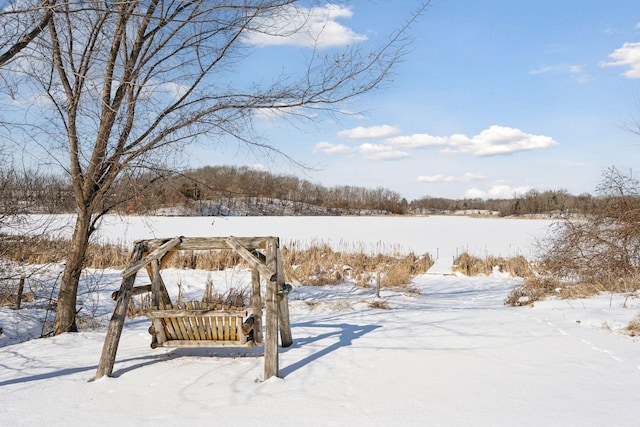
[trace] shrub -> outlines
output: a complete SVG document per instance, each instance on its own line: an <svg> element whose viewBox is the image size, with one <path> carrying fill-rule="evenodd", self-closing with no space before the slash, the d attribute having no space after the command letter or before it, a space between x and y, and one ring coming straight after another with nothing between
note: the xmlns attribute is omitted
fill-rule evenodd
<svg viewBox="0 0 640 427"><path fill-rule="evenodd" d="M539 272L562 282L565 292L572 292L579 296L583 296L604 291L611 292L630 292L639 288L640 266L640 186L638 181L612 168L605 172L603 182L598 188L599 198L595 200L594 206L591 214L581 219L565 219L554 224L548 238L541 242Z"/></svg>
<svg viewBox="0 0 640 427"><path fill-rule="evenodd" d="M526 278L523 284L514 288L506 299L505 304L513 306L519 306L530 305L537 301L545 298L549 294L556 291L560 286L560 282L552 278L535 277L531 276L531 277Z"/></svg>

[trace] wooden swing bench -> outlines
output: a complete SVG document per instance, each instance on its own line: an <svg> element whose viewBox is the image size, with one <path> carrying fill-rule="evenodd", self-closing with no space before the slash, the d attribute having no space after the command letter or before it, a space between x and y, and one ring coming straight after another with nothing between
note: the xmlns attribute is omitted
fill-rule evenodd
<svg viewBox="0 0 640 427"><path fill-rule="evenodd" d="M270 236L262 237L213 237L203 238L178 236L170 239L154 239L135 242L128 267L122 272L123 279L119 291L113 293L112 297L116 302L105 339L95 379L112 375L117 351L129 303L132 296L148 292L152 293L153 308L146 313L152 324L149 331L152 336L151 347L251 347L255 345L264 345L264 380L277 375L279 371L278 348L278 331L283 348L292 345L291 326L289 317L288 296L292 286L286 284L279 248L279 238ZM193 302L172 304L160 272L167 259L178 251L221 250L234 250L250 266L252 287L251 314L243 307L222 306ZM144 267L151 281L150 285L134 286L137 272ZM266 310L264 336L262 330L262 307L261 276L265 282L264 305Z"/></svg>
<svg viewBox="0 0 640 427"><path fill-rule="evenodd" d="M149 332L152 336L151 348L164 347L192 348L197 347L246 347L251 348L253 344L253 319L243 307L226 306L202 303L196 301L179 304L162 304L158 307L150 309L146 314L152 322Z"/></svg>

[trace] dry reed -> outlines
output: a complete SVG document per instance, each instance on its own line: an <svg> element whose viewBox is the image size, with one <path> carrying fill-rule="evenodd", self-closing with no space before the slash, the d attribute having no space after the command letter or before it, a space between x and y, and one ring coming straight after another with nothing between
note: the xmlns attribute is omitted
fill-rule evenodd
<svg viewBox="0 0 640 427"><path fill-rule="evenodd" d="M520 255L509 258L497 257L489 256L483 259L469 254L465 252L458 256L454 261L454 270L462 273L468 276L490 275L496 267L501 272L510 274L515 277L520 277L525 278L532 277L534 273L530 263L526 258Z"/></svg>
<svg viewBox="0 0 640 427"><path fill-rule="evenodd" d="M344 250L335 250L326 243L318 242L305 243L301 242L293 242L281 248L284 269L287 280L304 285L332 285L349 281L357 286L367 287L376 285L378 279L383 287L405 287L409 285L412 276L425 273L433 264L431 257L427 254L421 256L411 253L404 255L398 254L396 248L390 245L379 244L367 251L363 244L341 244ZM49 239L43 236L38 237L6 238L0 240L1 250L5 257L14 261L35 264L63 262L71 246L71 241ZM170 257L164 267L211 270L216 271L245 265L240 256L232 250L212 250L210 251L181 251ZM118 245L108 244L90 244L86 256L85 267L100 269L108 268L121 269L126 268L129 258L128 250Z"/></svg>

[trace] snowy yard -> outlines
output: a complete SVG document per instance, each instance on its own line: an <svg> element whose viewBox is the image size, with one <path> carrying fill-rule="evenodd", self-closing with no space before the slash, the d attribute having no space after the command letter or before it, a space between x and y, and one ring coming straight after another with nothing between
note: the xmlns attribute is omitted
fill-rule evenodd
<svg viewBox="0 0 640 427"><path fill-rule="evenodd" d="M415 277L409 291L383 289L381 296L390 309L371 308L375 291L346 284L330 287L309 287L296 285L289 298L294 346L280 350L280 377L262 381L263 363L260 349L150 349L149 321L144 317L126 321L113 376L92 382L106 332L102 330L24 341L30 330L39 333L31 310L0 309L0 323L6 332L0 337L0 396L2 425L136 425L158 425L373 426L636 426L640 417L640 341L620 332L640 309L640 300L619 295L606 295L584 300L547 300L530 307L513 308L502 303L519 280L497 274L489 277L426 275ZM544 233L550 221L435 217L413 218L124 218L109 218L101 232L101 239L126 243L146 237L276 235L283 242L321 240L335 244L431 253L446 259L463 250L478 254L534 256L533 241ZM206 272L169 269L162 274L173 297L180 282L184 292L198 299L209 276L221 287L249 282L247 271ZM114 305L108 295L120 286L119 271L89 271L82 282L90 291L79 298L99 318L107 320ZM61 266L51 266L50 276L55 277Z"/></svg>

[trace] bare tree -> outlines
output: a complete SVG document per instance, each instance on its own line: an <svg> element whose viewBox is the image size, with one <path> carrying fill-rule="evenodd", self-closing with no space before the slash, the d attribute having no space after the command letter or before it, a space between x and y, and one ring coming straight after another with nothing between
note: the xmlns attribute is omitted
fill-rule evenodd
<svg viewBox="0 0 640 427"><path fill-rule="evenodd" d="M288 75L260 76L249 84L234 83L233 67L249 53L248 37L257 34L287 37L304 30L303 24L294 28L282 25L282 19L292 13L303 14L305 10L294 0L129 0L89 2L79 0L56 4L50 1L42 4L53 8L53 15L46 20L47 32L39 35L37 42L23 46L30 60L20 65L41 105L53 114L29 114L30 137L57 160L70 176L77 212L71 248L61 282L54 326L54 334L76 330L76 296L87 245L101 218L118 203L112 190L123 173L161 163L180 146L201 137L231 136L256 148L277 151L275 147L252 136L251 125L256 110L275 110L301 117L311 117L310 112L336 112L341 103L378 87L404 53L404 34L409 25L427 6L423 3L406 23L382 46L367 51L359 44L331 55L321 55L318 48L306 54L305 70Z"/></svg>
<svg viewBox="0 0 640 427"><path fill-rule="evenodd" d="M0 67L12 60L32 42L43 33L47 27L49 22L53 16L53 9L56 4L56 0L43 0L31 1L27 0L19 1L14 0L7 3L0 12Z"/></svg>
<svg viewBox="0 0 640 427"><path fill-rule="evenodd" d="M543 254L543 265L553 277L578 283L590 283L603 290L622 291L636 288L640 270L640 185L631 175L622 173L615 168L610 168L605 171L597 192L598 196L591 213L582 219L569 219L557 223L551 237L545 242Z"/></svg>

